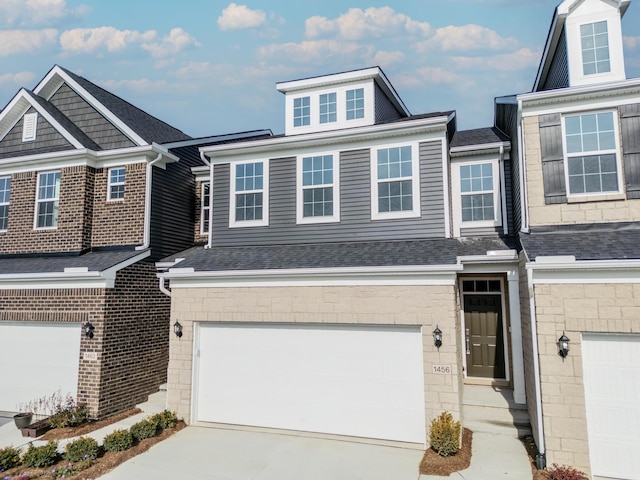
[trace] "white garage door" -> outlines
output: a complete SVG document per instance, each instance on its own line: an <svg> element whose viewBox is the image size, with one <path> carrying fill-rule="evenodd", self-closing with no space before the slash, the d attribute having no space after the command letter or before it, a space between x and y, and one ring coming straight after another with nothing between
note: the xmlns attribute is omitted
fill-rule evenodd
<svg viewBox="0 0 640 480"><path fill-rule="evenodd" d="M421 443L425 443L424 394L422 340L420 328L384 327L259 325L200 324L197 335L194 419L201 421L268 427Z"/></svg>
<svg viewBox="0 0 640 480"><path fill-rule="evenodd" d="M59 389L63 395L70 393L76 398L77 393L81 326L77 323L12 323L6 324L2 323L0 329L0 411L16 411L18 403L27 402L45 396L50 396Z"/></svg>
<svg viewBox="0 0 640 480"><path fill-rule="evenodd" d="M584 381L590 456L593 475L632 480L640 480L640 335L585 335L582 340Z"/></svg>

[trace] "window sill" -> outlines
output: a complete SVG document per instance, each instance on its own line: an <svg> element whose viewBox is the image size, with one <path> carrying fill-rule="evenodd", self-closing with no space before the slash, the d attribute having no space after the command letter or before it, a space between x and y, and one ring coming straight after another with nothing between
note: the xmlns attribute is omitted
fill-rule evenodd
<svg viewBox="0 0 640 480"><path fill-rule="evenodd" d="M623 193L611 193L609 194L599 194L576 196L568 196L567 201L569 204L576 203L599 202L602 201L613 201L626 200L626 195Z"/></svg>
<svg viewBox="0 0 640 480"><path fill-rule="evenodd" d="M402 219L417 218L421 217L421 211L401 211L399 212L385 212L381 213L377 212L372 212L371 219L375 221L376 220L387 220Z"/></svg>

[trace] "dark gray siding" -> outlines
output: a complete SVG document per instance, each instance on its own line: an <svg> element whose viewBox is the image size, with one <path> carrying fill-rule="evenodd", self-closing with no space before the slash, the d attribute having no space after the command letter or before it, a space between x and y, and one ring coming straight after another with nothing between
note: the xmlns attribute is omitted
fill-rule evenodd
<svg viewBox="0 0 640 480"><path fill-rule="evenodd" d="M4 158L16 156L28 155L65 150L69 150L75 148L39 113L37 122L36 141L22 142L23 122L23 117L16 124L0 142L0 158ZM36 112L32 107L25 113L31 113Z"/></svg>
<svg viewBox="0 0 640 480"><path fill-rule="evenodd" d="M550 204L567 203L564 169L564 162L562 141L561 114L540 115L539 120L543 179L545 196L545 204Z"/></svg>
<svg viewBox="0 0 640 480"><path fill-rule="evenodd" d="M496 127L511 138L511 142L510 161L505 163L505 172L508 194L507 205L509 217L509 229L510 233L515 233L520 230L521 223L520 198L520 167L519 144L517 124L517 103L496 103Z"/></svg>
<svg viewBox="0 0 640 480"><path fill-rule="evenodd" d="M627 199L640 199L640 104L620 106L620 116L624 170L625 178Z"/></svg>
<svg viewBox="0 0 640 480"><path fill-rule="evenodd" d="M379 88L377 84L374 84L375 92L375 124L384 123L398 119L402 117L400 113L390 101L384 92Z"/></svg>
<svg viewBox="0 0 640 480"><path fill-rule="evenodd" d="M56 107L90 138L103 149L109 149L135 146L135 144L130 140L95 109L64 83L51 98L50 102Z"/></svg>
<svg viewBox="0 0 640 480"><path fill-rule="evenodd" d="M548 90L560 88L564 88L569 86L569 75L567 51L566 36L565 34L566 30L563 30L555 51L551 65L545 81L540 90Z"/></svg>
<svg viewBox="0 0 640 480"><path fill-rule="evenodd" d="M270 225L266 227L229 228L229 193L230 171L228 164L216 166L214 172L213 244L217 246L282 244L423 238L444 238L444 215L442 175L442 147L440 141L420 144L421 218L371 221L370 149L340 152L340 183L341 217L338 223L296 225L296 171L295 158L280 158L270 160Z"/></svg>

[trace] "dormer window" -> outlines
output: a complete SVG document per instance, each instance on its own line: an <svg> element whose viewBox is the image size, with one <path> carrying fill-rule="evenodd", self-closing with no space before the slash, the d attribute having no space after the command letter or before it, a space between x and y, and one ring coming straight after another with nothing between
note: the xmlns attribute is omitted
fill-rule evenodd
<svg viewBox="0 0 640 480"><path fill-rule="evenodd" d="M597 22L581 25L580 28L582 54L583 70L584 75L589 75L601 73L606 73L611 71L607 25L606 21Z"/></svg>
<svg viewBox="0 0 640 480"><path fill-rule="evenodd" d="M349 120L364 118L365 111L364 110L364 88L357 88L359 89L347 90L346 95L346 119Z"/></svg>
<svg viewBox="0 0 640 480"><path fill-rule="evenodd" d="M333 93L321 94L319 99L320 113L320 124L335 122L337 121L337 107L336 94L334 91Z"/></svg>
<svg viewBox="0 0 640 480"><path fill-rule="evenodd" d="M23 120L22 142L32 141L36 140L37 122L37 113L29 113L24 115Z"/></svg>
<svg viewBox="0 0 640 480"><path fill-rule="evenodd" d="M294 99L294 126L297 127L302 126L306 126L310 124L310 97L307 96Z"/></svg>

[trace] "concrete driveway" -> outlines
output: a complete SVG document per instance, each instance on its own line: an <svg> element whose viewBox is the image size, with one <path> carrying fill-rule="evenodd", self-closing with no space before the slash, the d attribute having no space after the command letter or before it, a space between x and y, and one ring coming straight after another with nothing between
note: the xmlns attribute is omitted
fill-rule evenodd
<svg viewBox="0 0 640 480"><path fill-rule="evenodd" d="M129 480L133 478L152 478L156 480L174 480L178 478L190 478L224 480L359 480L415 480L419 478L418 468L423 452L418 450L383 446L298 435L287 435L246 430L231 430L216 428L189 426L170 438L158 444L147 452L132 459L100 478L104 480Z"/></svg>

